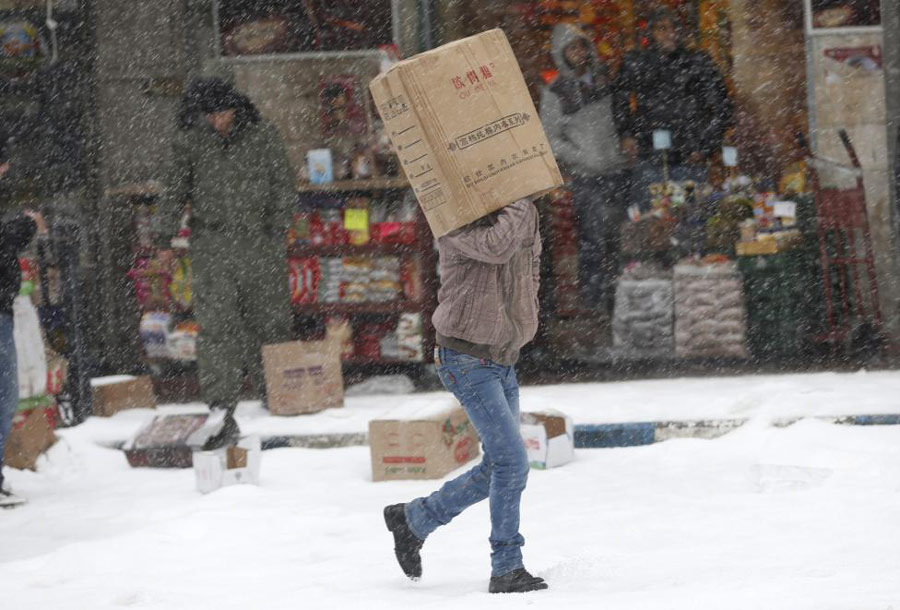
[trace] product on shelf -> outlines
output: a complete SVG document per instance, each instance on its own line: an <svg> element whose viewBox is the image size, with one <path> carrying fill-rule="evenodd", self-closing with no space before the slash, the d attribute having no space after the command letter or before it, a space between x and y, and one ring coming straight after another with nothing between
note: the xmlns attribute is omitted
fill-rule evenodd
<svg viewBox="0 0 900 610"><path fill-rule="evenodd" d="M139 331L145 353L148 358L154 358L165 359L171 357L167 343L167 338L172 316L168 312L154 311L145 313L142 317Z"/></svg>
<svg viewBox="0 0 900 610"><path fill-rule="evenodd" d="M638 353L669 353L673 350L674 312L673 287L671 273L652 265L638 264L630 266L620 278L617 283L613 321L613 345L619 350Z"/></svg>
<svg viewBox="0 0 900 610"><path fill-rule="evenodd" d="M746 317L742 278L734 262L716 259L710 262L698 261L682 262L674 267L675 321L675 340L676 354L681 357L747 357L746 338Z"/></svg>
<svg viewBox="0 0 900 610"><path fill-rule="evenodd" d="M171 277L171 282L169 286L169 291L172 301L176 308L186 311L191 309L192 303L192 287L193 279L191 258L188 256L182 256L177 259L175 268Z"/></svg>
<svg viewBox="0 0 900 610"><path fill-rule="evenodd" d="M341 301L341 290L343 274L343 260L339 257L321 257L319 260L319 271L320 275L318 287L318 301L321 303L336 303Z"/></svg>
<svg viewBox="0 0 900 610"><path fill-rule="evenodd" d="M170 286L172 278L167 268L154 258L137 258L132 268L128 273L133 282L137 301L140 308L144 311L168 309L171 299Z"/></svg>
<svg viewBox="0 0 900 610"><path fill-rule="evenodd" d="M325 320L326 336L332 337L341 342L341 359L348 359L354 357L355 348L353 336L353 330L349 319L345 316L327 316Z"/></svg>
<svg viewBox="0 0 900 610"><path fill-rule="evenodd" d="M347 233L348 244L356 246L367 244L370 239L369 214L369 199L364 197L355 197L347 200L347 205L343 211L344 223L344 229Z"/></svg>
<svg viewBox="0 0 900 610"><path fill-rule="evenodd" d="M196 346L199 333L199 325L191 319L177 324L172 332L167 335L167 344L170 357L176 360L187 361L196 361Z"/></svg>
<svg viewBox="0 0 900 610"><path fill-rule="evenodd" d="M424 361L423 332L421 314L417 312L408 312L400 315L397 324L396 333L398 348L398 359L419 362Z"/></svg>
<svg viewBox="0 0 900 610"><path fill-rule="evenodd" d="M318 302L318 288L321 275L318 258L312 257L310 258L293 258L289 260L289 281L291 300L291 304L308 304Z"/></svg>

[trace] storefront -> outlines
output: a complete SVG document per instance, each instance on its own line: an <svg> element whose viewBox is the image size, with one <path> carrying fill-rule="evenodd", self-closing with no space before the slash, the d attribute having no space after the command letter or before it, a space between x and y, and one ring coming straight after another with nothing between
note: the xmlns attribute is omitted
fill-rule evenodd
<svg viewBox="0 0 900 610"><path fill-rule="evenodd" d="M170 129L185 74L224 74L247 93L284 136L298 180L298 214L290 250L297 337L316 337L330 324L349 321L354 332L345 355L350 365L428 361L428 311L434 300L433 253L420 221L414 230L402 180L385 149L366 89L367 83L395 53L406 57L426 47L499 26L508 33L535 99L555 74L547 43L554 24L576 21L593 37L597 51L615 73L628 50L648 44L646 12L663 3L677 10L688 46L707 53L722 74L735 107L735 122L724 138L738 159L713 155L708 183L648 186L649 207L624 226L619 300L664 301L661 312L637 312L637 328L619 305L603 317L580 303L573 205L564 190L541 201L547 246L543 327L537 346L553 356L612 360L635 357L805 358L824 351L845 318L826 312L813 185L803 169L810 153L850 165L838 133L846 128L861 160L873 252L872 257L879 296L864 264L856 274L829 270L834 280L849 279L848 306L861 294L867 308L864 319L875 323L873 302L879 305L885 335L891 340L897 316L892 251L894 217L888 204L884 93L871 86L883 83L881 16L876 2L722 1L580 0L487 3L470 0L369 2L366 14L343 13L340 3L322 14L311 13L306 3L284 1L263 16L234 0L168 6L171 44L155 68L115 63L127 36L97 38L108 67L100 66L101 131L106 147L100 170L109 218L135 218L137 231L107 252L118 276L139 279L146 334L160 351L148 353L136 327L116 329L122 352L168 370L159 360L190 360L193 334L185 284L178 277L155 304L142 280L153 275L147 235L141 235L168 152ZM679 301L694 302L687 284L702 270L721 282L719 300L680 315ZM141 123L121 120L147 110L164 129L135 132ZM830 300L832 312L842 312L846 299L835 291ZM119 305L117 317L140 320L140 314ZM707 336L714 325L729 340L719 343ZM700 324L718 307L724 318ZM397 335L398 326L412 329L413 340ZM152 23L133 25L163 30L156 16ZM666 326L663 344L652 328ZM866 92L867 106L851 94ZM177 273L187 277L187 256ZM130 70L132 82L115 75ZM732 310L717 306L734 301Z"/></svg>
<svg viewBox="0 0 900 610"><path fill-rule="evenodd" d="M447 38L467 35L491 27L502 27L510 37L535 96L557 75L549 50L550 32L558 22L576 23L593 38L597 54L615 74L626 52L649 45L646 17L652 9L665 5L678 13L686 46L707 53L723 76L735 109L733 127L723 136L725 154L710 158L708 183L650 184L652 208L621 227L622 257L615 304L608 316L586 307L579 292L575 209L564 190L545 204L545 231L550 255L543 339L551 352L594 360L641 358L807 359L854 345L853 349L895 336L896 298L893 215L888 205L881 16L879 2L765 0L760 2L618 0L601 2L555 1L492 3L490 9L477 2L449 2L442 4ZM819 241L816 197L855 197L869 222L850 227L837 224ZM811 155L849 167L853 163L838 134L845 129L863 167L860 176L830 164L806 164Z"/></svg>

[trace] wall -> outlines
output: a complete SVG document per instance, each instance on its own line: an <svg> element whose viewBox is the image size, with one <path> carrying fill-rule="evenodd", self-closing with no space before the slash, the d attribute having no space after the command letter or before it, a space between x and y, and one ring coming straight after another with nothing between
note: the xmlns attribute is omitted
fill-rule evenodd
<svg viewBox="0 0 900 610"><path fill-rule="evenodd" d="M742 167L756 175L777 177L781 169L804 151L798 149L798 134L805 134L807 126L807 103L804 37L802 11L791 6L792 0L731 0L729 14L732 30L733 80L736 100L738 142L742 157Z"/></svg>

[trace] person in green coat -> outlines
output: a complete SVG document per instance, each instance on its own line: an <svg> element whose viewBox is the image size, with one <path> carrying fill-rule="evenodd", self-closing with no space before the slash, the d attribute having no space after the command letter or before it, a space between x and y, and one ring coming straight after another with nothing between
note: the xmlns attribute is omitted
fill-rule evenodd
<svg viewBox="0 0 900 610"><path fill-rule="evenodd" d="M194 314L200 327L197 356L202 399L213 409L225 410L225 428L208 446L222 446L238 440L239 431L234 414L246 370L261 395L265 387L261 358L261 345L291 340L291 319L285 239L294 209L297 194L283 142L276 128L262 118L251 101L218 77L192 80L184 93L173 150L172 165L159 206L162 239L174 236L187 201L191 206L191 246ZM172 261L172 250L164 250L163 259Z"/></svg>

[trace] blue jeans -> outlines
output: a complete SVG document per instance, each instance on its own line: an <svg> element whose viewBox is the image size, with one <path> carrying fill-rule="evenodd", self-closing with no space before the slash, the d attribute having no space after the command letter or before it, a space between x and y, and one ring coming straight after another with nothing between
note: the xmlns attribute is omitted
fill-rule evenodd
<svg viewBox="0 0 900 610"><path fill-rule="evenodd" d="M2 467L6 440L10 431L13 417L18 407L18 392L17 359L13 335L13 316L6 314L0 314L0 486L3 481Z"/></svg>
<svg viewBox="0 0 900 610"><path fill-rule="evenodd" d="M406 505L406 515L411 531L423 540L438 527L446 524L468 507L487 498L490 503L491 530L490 534L492 575L499 576L523 567L521 548L525 541L519 532L520 514L520 499L526 485L529 465L519 426L519 390L514 367L500 365L445 348L440 348L437 371L445 387L456 396L466 411L482 442L483 456L481 463L455 479L447 482L438 490L427 497L416 499Z"/></svg>

